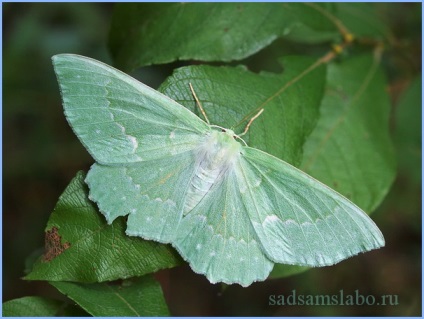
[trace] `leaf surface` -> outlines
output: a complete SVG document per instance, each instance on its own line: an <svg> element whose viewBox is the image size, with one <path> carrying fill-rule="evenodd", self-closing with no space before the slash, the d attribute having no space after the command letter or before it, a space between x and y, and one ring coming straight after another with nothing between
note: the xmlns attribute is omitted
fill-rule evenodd
<svg viewBox="0 0 424 319"><path fill-rule="evenodd" d="M125 280L120 283L106 283L86 284L67 282L50 282L54 287L74 301L90 314L97 317L123 317L146 316L168 316L169 312L162 293L160 285L151 275L129 280Z"/></svg>
<svg viewBox="0 0 424 319"><path fill-rule="evenodd" d="M226 62L242 59L252 55L271 44L276 38L284 38L303 43L340 42L344 33L351 33L355 38L368 37L383 39L390 39L391 35L388 28L377 14L377 5L369 3L211 3L191 3L155 4L126 3L116 5L112 22L109 43L116 65L121 68L131 70L144 65L167 63L179 60L221 61Z"/></svg>
<svg viewBox="0 0 424 319"><path fill-rule="evenodd" d="M110 47L117 66L127 69L133 69L139 66L191 59L206 61L224 61L239 60L255 53L268 45L277 38L289 34L294 30L302 28L302 33L310 39L312 31L315 37L319 36L321 41L336 37L338 33L333 23L315 9L300 3L190 3L154 4L126 3L116 5L113 17L109 42Z"/></svg>

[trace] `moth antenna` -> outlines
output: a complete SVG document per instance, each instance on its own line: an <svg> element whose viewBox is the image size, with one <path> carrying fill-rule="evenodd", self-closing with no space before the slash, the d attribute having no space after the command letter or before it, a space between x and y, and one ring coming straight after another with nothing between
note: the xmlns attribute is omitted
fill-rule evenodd
<svg viewBox="0 0 424 319"><path fill-rule="evenodd" d="M257 114L250 119L245 128L245 129L242 134L238 135L240 137L246 134L249 129L249 128L254 120L256 119L263 113L264 109L262 108Z"/></svg>
<svg viewBox="0 0 424 319"><path fill-rule="evenodd" d="M210 123L202 106L195 92L191 83L189 83L189 86L193 96L196 101L197 104L199 108L207 123L207 124L211 124Z"/></svg>

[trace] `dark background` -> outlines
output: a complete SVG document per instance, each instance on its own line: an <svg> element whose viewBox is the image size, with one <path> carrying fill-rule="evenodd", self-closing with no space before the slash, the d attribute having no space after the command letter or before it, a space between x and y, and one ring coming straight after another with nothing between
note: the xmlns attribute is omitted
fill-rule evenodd
<svg viewBox="0 0 424 319"><path fill-rule="evenodd" d="M107 49L107 37L114 4L56 3L3 3L3 301L30 295L64 298L54 288L43 282L26 282L20 278L24 275L26 257L43 246L44 228L59 196L78 170L87 170L93 161L69 128L62 111L59 92L51 63L51 56L58 53L75 53L91 57L113 65ZM335 266L315 269L291 277L254 284L246 289L236 286L210 285L204 277L192 273L187 265L158 273L172 315L268 315L289 316L344 315L421 316L421 167L406 167L399 151L399 174L387 198L372 216L386 237L386 248L349 259ZM399 49L385 55L384 65L389 81L387 89L392 99L393 111L391 130L396 135L396 106L399 98L415 77L421 75L421 3L409 4L379 4L377 8L382 17L390 26L399 42ZM294 306L268 306L269 295L290 295L293 289L298 294L338 294L341 289L347 294L354 294L357 289L361 295L397 295L399 304L395 306L330 307ZM135 76L155 89L178 63L166 66L155 66L138 70ZM272 65L275 49L283 40L278 40L273 46L244 62L251 64L251 69L259 69ZM284 42L285 50L308 50L312 52L315 48ZM421 100L417 100L416 114L421 120ZM400 150L404 141L396 139L395 147Z"/></svg>

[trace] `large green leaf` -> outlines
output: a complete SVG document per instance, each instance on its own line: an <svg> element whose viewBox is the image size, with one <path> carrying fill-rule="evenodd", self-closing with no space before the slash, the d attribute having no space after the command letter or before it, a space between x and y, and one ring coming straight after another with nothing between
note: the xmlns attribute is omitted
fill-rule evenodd
<svg viewBox="0 0 424 319"><path fill-rule="evenodd" d="M2 316L9 317L52 317L58 314L63 305L63 302L53 299L35 296L28 296L20 298L11 300L3 303Z"/></svg>
<svg viewBox="0 0 424 319"><path fill-rule="evenodd" d="M125 280L119 283L106 283L86 284L66 282L50 282L54 287L74 301L90 314L97 317L112 317L117 316L121 317L136 316L166 316L170 314L164 299L160 285L150 274L139 278L129 280Z"/></svg>
<svg viewBox="0 0 424 319"><path fill-rule="evenodd" d="M135 237L125 236L125 221L123 217L109 226L94 205L88 198L88 190L84 182L85 175L80 172L71 182L60 198L48 222L46 229L46 252L34 265L32 271L24 278L30 280L69 281L84 282L99 282L125 278L142 275L178 265L182 262L180 258L170 246L165 245Z"/></svg>
<svg viewBox="0 0 424 319"><path fill-rule="evenodd" d="M281 37L304 43L319 43L327 41L338 42L347 31L357 37L375 37L388 40L391 36L387 26L378 17L376 4L360 3L187 3L157 4L122 3L115 6L109 41L112 54L118 67L130 70L139 66L172 62L176 60L229 61L242 59L252 55L267 46L276 39Z"/></svg>
<svg viewBox="0 0 424 319"><path fill-rule="evenodd" d="M395 174L395 161L392 143L389 136L389 123L390 101L385 89L386 82L379 65L379 59L377 55L366 54L352 58L341 63L332 63L328 66L326 91L321 107L321 117L313 132L305 144L303 161L301 167L305 171L347 197L367 212L372 212L379 204L387 193L393 181Z"/></svg>
<svg viewBox="0 0 424 319"><path fill-rule="evenodd" d="M321 41L337 37L338 33L334 23L321 13L312 7L301 3L184 3L158 4L122 3L116 5L111 26L110 39L110 47L116 63L119 67L126 69L132 69L138 66L182 60L194 59L206 61L224 61L239 60L251 55L270 44L275 39L298 29L309 39L314 38Z"/></svg>
<svg viewBox="0 0 424 319"><path fill-rule="evenodd" d="M283 74L265 73L255 74L243 68L200 66L194 66L181 68L175 71L173 75L164 82L160 89L164 93L187 107L201 117L199 110L195 103L188 84L191 83L204 108L211 123L227 128L233 128L236 133L242 133L247 122L259 109L264 108L263 114L253 122L247 134L243 138L250 146L263 150L297 166L301 162L302 148L306 138L312 130L319 114L318 109L322 97L325 80L325 67L309 68L314 65L314 59L302 57L288 57L281 61L284 69Z"/></svg>

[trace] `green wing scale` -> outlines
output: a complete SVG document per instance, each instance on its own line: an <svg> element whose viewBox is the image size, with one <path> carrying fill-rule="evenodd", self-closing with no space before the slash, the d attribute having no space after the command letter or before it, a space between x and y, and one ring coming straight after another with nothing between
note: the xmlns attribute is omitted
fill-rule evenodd
<svg viewBox="0 0 424 319"><path fill-rule="evenodd" d="M276 263L312 266L324 266L331 265L356 254L384 246L384 238L377 226L363 211L343 196L287 163L266 153L240 144L234 132L209 125L178 103L106 64L76 55L65 54L53 56L53 62L60 86L66 118L77 136L96 161L87 174L86 181L89 187L89 198L96 203L110 225L119 216L128 216L126 234L173 245L195 272L203 274L213 283L222 282L249 286L252 282L265 280Z"/></svg>

